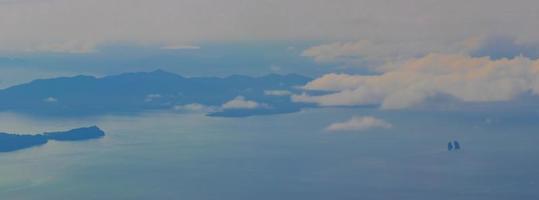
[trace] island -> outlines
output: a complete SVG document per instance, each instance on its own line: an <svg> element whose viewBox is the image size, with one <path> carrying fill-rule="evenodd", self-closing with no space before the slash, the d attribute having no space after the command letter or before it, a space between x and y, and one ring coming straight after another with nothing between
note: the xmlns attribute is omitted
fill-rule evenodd
<svg viewBox="0 0 539 200"><path fill-rule="evenodd" d="M35 80L27 83L16 85L0 90L0 112L13 112L35 116L68 118L77 117L99 116L107 114L134 114L149 111L165 111L184 112L188 113L192 111L181 107L187 105L199 105L203 107L212 108L207 110L201 109L197 112L207 112L210 117L245 117L259 115L281 114L295 112L315 106L315 104L292 101L291 95L307 92L299 87L311 82L311 78L295 74L289 74L285 75L275 74L254 77L241 75L233 75L225 77L186 77L173 73L160 70L149 72L143 72L125 73L100 77L82 75L70 77L61 77ZM238 101L234 107L227 107L226 104L234 100ZM244 106L247 101L249 106Z"/></svg>
<svg viewBox="0 0 539 200"><path fill-rule="evenodd" d="M66 131L56 132L46 132L42 134L29 135L4 133L0 133L0 152L9 152L41 145L46 144L49 140L62 141L78 141L101 138L105 136L105 132L96 126L92 126L88 127L78 128Z"/></svg>
<svg viewBox="0 0 539 200"><path fill-rule="evenodd" d="M43 134L47 139L61 141L76 141L92 139L103 137L104 137L105 133L101 129L96 126L90 126L92 127L79 128L61 132L47 132Z"/></svg>

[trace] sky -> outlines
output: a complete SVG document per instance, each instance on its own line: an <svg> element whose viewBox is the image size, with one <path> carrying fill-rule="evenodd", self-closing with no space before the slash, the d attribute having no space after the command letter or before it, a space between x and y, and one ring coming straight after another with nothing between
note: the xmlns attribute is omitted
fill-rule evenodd
<svg viewBox="0 0 539 200"><path fill-rule="evenodd" d="M81 0L2 0L0 4L0 26L3 30L0 40L5 51L42 51L84 53L96 51L99 46L117 42L160 45L167 47L179 47L192 46L205 41L248 41L271 40L353 40L364 39L395 43L422 43L417 45L434 48L471 37L486 35L511 35L524 42L538 41L537 11L536 1L530 0L505 1L501 0L457 0L453 1L433 0L392 1L358 0L260 0L256 1L238 0L225 1L207 0L156 0L152 1L132 0L97 0L93 1Z"/></svg>
<svg viewBox="0 0 539 200"><path fill-rule="evenodd" d="M4 88L38 78L84 74L102 76L126 72L162 69L187 76L225 76L235 74L255 75L296 73L312 77L313 81L301 87L306 90L321 90L331 92L323 95L292 94L293 101L313 103L323 106L352 106L375 105L383 109L404 109L428 103L430 99L445 96L464 102L477 103L511 101L523 95L539 95L539 89L539 6L539 2L532 0L505 1L501 0L414 0L410 1L374 0L259 0L255 1L239 0L224 1L208 0L156 0L152 1L132 0L0 0L0 87Z"/></svg>

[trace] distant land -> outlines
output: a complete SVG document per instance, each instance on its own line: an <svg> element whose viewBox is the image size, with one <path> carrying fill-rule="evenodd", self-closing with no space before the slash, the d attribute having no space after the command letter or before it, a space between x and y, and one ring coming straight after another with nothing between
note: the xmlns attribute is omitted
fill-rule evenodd
<svg viewBox="0 0 539 200"><path fill-rule="evenodd" d="M32 135L25 135L5 133L0 133L0 152L9 152L32 147L41 145L46 144L49 140L64 141L79 141L100 138L106 134L98 126L92 126L88 127L73 129L68 131L60 132L47 132L42 134Z"/></svg>
<svg viewBox="0 0 539 200"><path fill-rule="evenodd" d="M81 116L120 113L129 113L153 110L182 110L185 106L186 110L196 108L205 111L209 116L228 117L239 117L296 112L302 108L313 106L308 104L292 102L289 95L301 91L296 87L304 85L311 80L311 78L295 74L281 75L273 74L257 77L234 75L226 77L185 77L161 70L149 72L127 73L102 77L84 76L64 77L48 79L41 79L0 90L0 112L5 111L29 114L53 116ZM227 106L222 106L235 99L239 99L243 102L234 102Z"/></svg>

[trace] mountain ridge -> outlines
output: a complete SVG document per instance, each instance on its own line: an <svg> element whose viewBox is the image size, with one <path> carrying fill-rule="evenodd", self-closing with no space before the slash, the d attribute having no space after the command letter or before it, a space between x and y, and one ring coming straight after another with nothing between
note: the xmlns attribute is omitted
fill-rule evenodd
<svg viewBox="0 0 539 200"><path fill-rule="evenodd" d="M296 86L304 85L312 79L308 77L296 74L279 75L275 74L253 77L242 75L232 75L224 77L186 77L162 70L157 70L149 72L133 72L101 77L82 75L34 80L30 82L10 87L0 90L0 111L10 111L34 114L41 114L59 116L93 115L120 112L141 112L147 110L161 110L170 109L177 105L198 104L217 107L239 96L244 97L249 100L271 105L267 108L257 110L253 115L273 113L277 114L297 110L306 105L292 102L288 96L270 96L264 93L268 90L278 90L297 91ZM250 114L243 114L240 116L250 116Z"/></svg>

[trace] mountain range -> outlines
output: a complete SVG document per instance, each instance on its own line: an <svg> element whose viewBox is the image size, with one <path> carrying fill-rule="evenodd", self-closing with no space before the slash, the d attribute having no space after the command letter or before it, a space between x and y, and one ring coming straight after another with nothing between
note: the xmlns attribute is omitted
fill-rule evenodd
<svg viewBox="0 0 539 200"><path fill-rule="evenodd" d="M111 113L129 113L153 110L166 110L175 109L181 111L188 110L193 107L207 111L209 116L236 117L294 112L311 105L292 102L287 94L300 91L296 87L306 84L311 78L295 74L283 75L272 74L258 77L235 75L224 77L185 77L161 70L149 72L127 73L102 77L98 77L82 75L71 77L64 77L48 79L40 79L0 90L0 111L6 111L30 114L53 116L78 116L95 115ZM232 106L222 106L233 100Z"/></svg>

